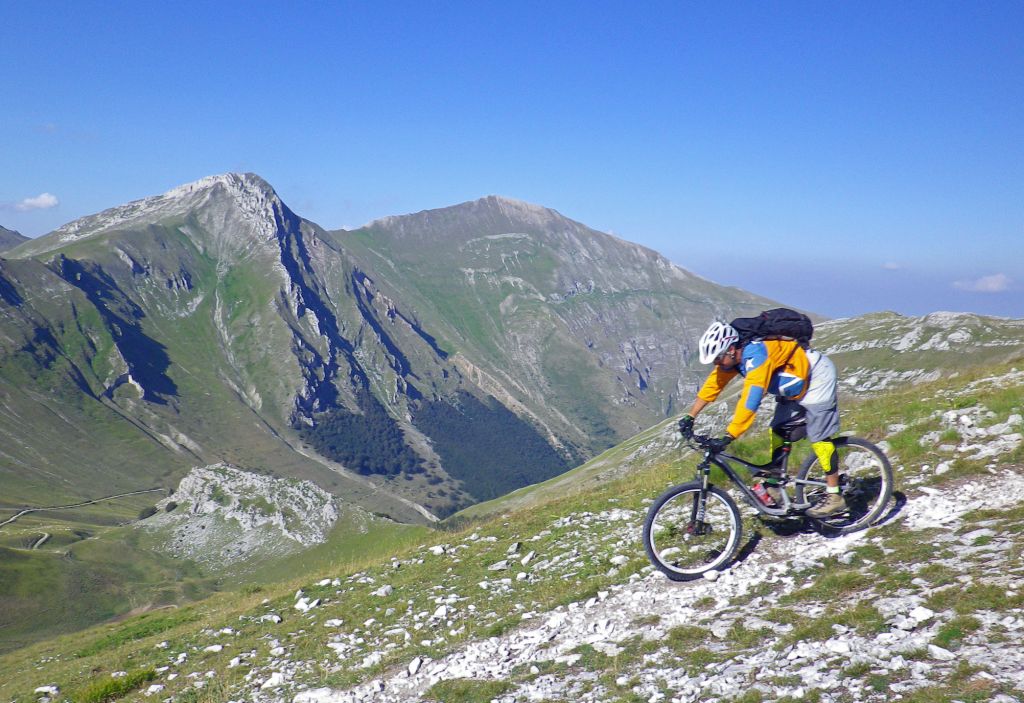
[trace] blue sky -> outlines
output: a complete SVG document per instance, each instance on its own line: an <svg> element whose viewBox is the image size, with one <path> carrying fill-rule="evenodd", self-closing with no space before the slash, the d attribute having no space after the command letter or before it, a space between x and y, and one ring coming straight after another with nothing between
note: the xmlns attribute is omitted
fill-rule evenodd
<svg viewBox="0 0 1024 703"><path fill-rule="evenodd" d="M295 212L329 228L358 226L376 217L450 205L494 193L545 205L597 229L649 246L696 273L827 315L842 316L884 309L910 314L953 309L1024 318L1024 2L667 3L583 2L237 3L37 3L0 1L0 224L35 237L77 217L225 171L254 171L268 180Z"/></svg>

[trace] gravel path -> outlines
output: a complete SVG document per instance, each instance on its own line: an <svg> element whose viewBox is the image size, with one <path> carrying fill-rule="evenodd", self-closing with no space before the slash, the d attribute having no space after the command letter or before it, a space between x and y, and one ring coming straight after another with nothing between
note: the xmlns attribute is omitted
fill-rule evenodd
<svg viewBox="0 0 1024 703"><path fill-rule="evenodd" d="M772 600L803 586L792 574L832 556L841 557L853 546L875 539L869 531L831 539L814 534L797 534L757 546L746 559L714 578L675 584L657 572L638 575L585 602L571 604L528 619L519 629L503 636L473 642L441 660L415 659L405 668L348 690L315 689L297 694L293 703L401 703L420 700L431 686L444 679L510 680L514 673L544 660L571 665L580 657L575 651L583 644L614 657L624 640L640 635L649 640L662 639L673 626L704 622L720 640L740 617L748 628L759 624L755 614L764 599L753 595L747 608L736 608L730 601L747 596L764 584L771 584ZM764 669L777 677L794 677L803 683L784 689L766 687L770 698L784 695L801 696L807 686L829 691L851 684L826 667L821 651L868 663L882 672L910 668L911 681L923 686L932 667L972 653L963 650L956 655L930 644L938 624L936 614L923 607L921 595L880 600L875 604L892 628L870 640L838 629L835 637L813 646L800 643L781 651L769 649L735 657L692 678L668 664L649 663L628 675L639 682L632 690L648 702L661 700L664 683L673 691L672 701L706 700L709 691L728 699L751 689L751 679ZM915 531L940 526L952 535L965 513L981 508L1003 508L1017 504L1024 493L1024 475L1009 473L964 484L957 493L923 488L888 517ZM583 701L615 698L598 686L581 691L580 680L543 674L496 699L500 701L525 701L563 698ZM976 653L989 668L1004 672L1004 682L1024 689L1024 654L1010 647ZM933 661L907 661L901 653L924 647ZM1018 623L1024 634L1023 616L1006 625L1012 629ZM780 625L761 621L761 625L779 629ZM864 690L860 699L869 700L870 691ZM993 700L1017 700L1007 696Z"/></svg>

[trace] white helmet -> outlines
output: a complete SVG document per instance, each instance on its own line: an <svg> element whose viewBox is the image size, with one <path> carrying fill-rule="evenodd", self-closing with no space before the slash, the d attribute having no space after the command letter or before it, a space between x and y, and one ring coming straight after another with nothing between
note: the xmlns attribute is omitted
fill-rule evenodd
<svg viewBox="0 0 1024 703"><path fill-rule="evenodd" d="M712 363L715 359L732 345L739 341L739 333L730 325L720 321L714 321L700 339L699 346L700 362L704 364Z"/></svg>

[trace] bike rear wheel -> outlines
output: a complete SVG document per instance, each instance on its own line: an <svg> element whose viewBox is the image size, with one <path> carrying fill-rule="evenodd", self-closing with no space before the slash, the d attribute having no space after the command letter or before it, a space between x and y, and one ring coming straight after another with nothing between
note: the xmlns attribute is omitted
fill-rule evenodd
<svg viewBox="0 0 1024 703"><path fill-rule="evenodd" d="M702 521L696 520L701 492L701 481L694 481L673 487L658 497L652 505L644 522L643 539L645 550L652 564L674 581L686 581L698 578L706 572L718 569L728 564L734 556L740 541L742 529L741 514L735 503L727 493L716 487L709 487L706 496L705 513Z"/></svg>
<svg viewBox="0 0 1024 703"><path fill-rule="evenodd" d="M893 493L893 475L890 463L885 455L876 445L857 437L840 437L833 440L838 457L838 469L840 476L840 488L848 507L846 512L823 518L807 518L825 531L840 534L845 534L866 528L880 517ZM812 453L804 461L798 473L795 488L795 499L797 503L804 502L815 504L825 496L825 473L816 455ZM802 481L813 482L810 486Z"/></svg>

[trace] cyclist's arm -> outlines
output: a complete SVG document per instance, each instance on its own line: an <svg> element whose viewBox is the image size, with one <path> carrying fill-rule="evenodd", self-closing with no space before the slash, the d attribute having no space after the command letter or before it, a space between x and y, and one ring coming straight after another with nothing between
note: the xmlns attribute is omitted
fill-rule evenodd
<svg viewBox="0 0 1024 703"><path fill-rule="evenodd" d="M738 374L738 370L726 370L716 367L709 375L704 384L698 393L694 404L694 408L699 404L698 412L704 408L708 404L716 400L729 382ZM691 412L691 415L696 416L696 413Z"/></svg>
<svg viewBox="0 0 1024 703"><path fill-rule="evenodd" d="M696 398L689 411L688 410L688 415L694 418L710 403L698 397Z"/></svg>
<svg viewBox="0 0 1024 703"><path fill-rule="evenodd" d="M753 425L757 410L768 388L772 370L772 366L769 362L764 343L757 345L752 344L745 348L742 362L745 372L745 382L731 422L727 428L727 433L734 438L739 437Z"/></svg>

